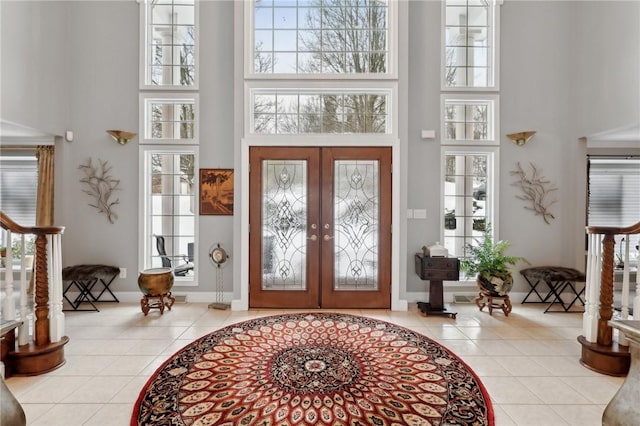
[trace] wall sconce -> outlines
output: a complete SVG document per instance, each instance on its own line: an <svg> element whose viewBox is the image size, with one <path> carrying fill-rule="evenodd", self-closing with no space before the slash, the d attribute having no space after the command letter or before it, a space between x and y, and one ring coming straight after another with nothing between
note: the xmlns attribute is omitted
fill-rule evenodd
<svg viewBox="0 0 640 426"><path fill-rule="evenodd" d="M522 132L510 134L507 134L507 137L518 146L522 146L525 144L535 135L536 131L526 131Z"/></svg>
<svg viewBox="0 0 640 426"><path fill-rule="evenodd" d="M116 141L120 144L124 145L127 143L137 135L136 133L123 131L121 130L107 130L106 132Z"/></svg>

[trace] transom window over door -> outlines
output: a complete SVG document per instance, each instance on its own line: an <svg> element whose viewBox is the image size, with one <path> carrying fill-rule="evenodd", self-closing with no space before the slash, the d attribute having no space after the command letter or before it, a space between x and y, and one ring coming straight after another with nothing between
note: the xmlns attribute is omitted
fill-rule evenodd
<svg viewBox="0 0 640 426"><path fill-rule="evenodd" d="M261 89L252 91L252 133L261 134L344 134L365 133L386 134L391 133L392 129L389 109L391 94L391 90L368 90L364 91L326 90L318 91Z"/></svg>

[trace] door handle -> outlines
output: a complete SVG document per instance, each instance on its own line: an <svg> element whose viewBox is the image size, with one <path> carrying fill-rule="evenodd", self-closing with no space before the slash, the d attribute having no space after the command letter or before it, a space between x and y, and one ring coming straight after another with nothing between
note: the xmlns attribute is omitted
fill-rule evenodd
<svg viewBox="0 0 640 426"><path fill-rule="evenodd" d="M315 241L317 240L317 236L315 234L313 235L309 236L311 237L307 237L308 240Z"/></svg>
<svg viewBox="0 0 640 426"><path fill-rule="evenodd" d="M324 240L327 241L328 241L334 238L333 236L330 236L326 234L324 236Z"/></svg>

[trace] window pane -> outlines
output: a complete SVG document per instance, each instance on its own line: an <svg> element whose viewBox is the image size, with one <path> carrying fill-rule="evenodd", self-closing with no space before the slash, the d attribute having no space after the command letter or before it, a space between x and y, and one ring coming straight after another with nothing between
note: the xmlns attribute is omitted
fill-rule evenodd
<svg viewBox="0 0 640 426"><path fill-rule="evenodd" d="M274 43L273 51L289 51L296 52L296 32L289 30L279 30L273 32L274 38Z"/></svg>
<svg viewBox="0 0 640 426"><path fill-rule="evenodd" d="M270 31L256 30L254 33L254 47L255 51L273 50L272 35L273 33Z"/></svg>
<svg viewBox="0 0 640 426"><path fill-rule="evenodd" d="M486 226L490 221L489 210L492 194L488 192L490 180L488 175L491 154L477 154L451 153L445 155L444 188L444 245L454 257L465 258L465 245L474 243L475 239L482 236Z"/></svg>
<svg viewBox="0 0 640 426"><path fill-rule="evenodd" d="M195 139L195 105L193 101L187 102L179 100L162 100L148 99L145 106L146 107L147 127L149 133L144 138L151 139Z"/></svg>
<svg viewBox="0 0 640 426"><path fill-rule="evenodd" d="M253 133L269 134L270 133L286 134L319 133L390 133L387 105L388 94L384 93L351 93L277 94L277 108L274 108L276 94L266 94L262 92L254 95L254 114Z"/></svg>
<svg viewBox="0 0 640 426"><path fill-rule="evenodd" d="M445 17L445 53L444 62L446 87L488 87L493 86L493 75L494 61L492 40L493 28L493 13L495 6L495 1L482 2L475 0L446 0ZM482 68L482 72L476 72L477 68Z"/></svg>
<svg viewBox="0 0 640 426"><path fill-rule="evenodd" d="M163 266L162 257L156 245L158 235L164 238L166 258L173 268L180 268L189 263L193 264L193 259L189 260L187 256L188 244L193 244L195 240L195 200L196 184L194 172L194 166L195 154L188 152L148 152L146 156L147 169L151 171L151 175L145 188L148 214L147 221L150 234L146 236L145 240L150 245L147 251L148 255L145 261L145 268ZM193 268L181 268L180 274L176 273L177 279L193 277Z"/></svg>
<svg viewBox="0 0 640 426"><path fill-rule="evenodd" d="M254 10L254 72L262 73L387 73L388 41L388 2L381 0L346 0L331 2L320 0L297 1L255 2ZM277 51L306 52L315 52L315 55L293 56L280 56ZM264 55L273 55L274 59L273 66L268 67L255 63L262 60ZM272 46L268 39L275 40ZM376 55L368 54L372 50Z"/></svg>
<svg viewBox="0 0 640 426"><path fill-rule="evenodd" d="M467 101L445 100L443 121L445 128L445 136L446 140L464 140L468 141L479 140L483 141L492 140L493 136L490 132L491 127L490 124L493 117L493 101L471 100Z"/></svg>
<svg viewBox="0 0 640 426"><path fill-rule="evenodd" d="M295 29L297 26L297 10L294 8L274 8L274 28L279 28L281 29L286 28L290 28Z"/></svg>
<svg viewBox="0 0 640 426"><path fill-rule="evenodd" d="M191 86L195 84L195 11L194 0L176 0L174 1L165 1L160 4L148 2L149 16L146 23L148 30L145 37L148 53L146 58L147 64L145 80L147 85L170 86Z"/></svg>

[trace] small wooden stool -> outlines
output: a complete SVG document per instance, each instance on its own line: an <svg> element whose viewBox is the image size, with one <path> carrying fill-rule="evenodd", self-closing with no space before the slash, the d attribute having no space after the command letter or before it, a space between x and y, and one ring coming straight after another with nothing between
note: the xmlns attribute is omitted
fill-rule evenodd
<svg viewBox="0 0 640 426"><path fill-rule="evenodd" d="M502 309L506 317L512 310L512 306L508 295L500 296L494 296L487 292L481 290L478 297L475 300L475 301L481 312L485 306L488 306L489 314L492 315L493 309L496 308Z"/></svg>
<svg viewBox="0 0 640 426"><path fill-rule="evenodd" d="M158 295L144 295L141 301L141 308L145 316L146 316L151 309L155 308L160 310L161 315L163 314L165 306L170 310L174 303L175 303L175 299L170 292L164 294Z"/></svg>

